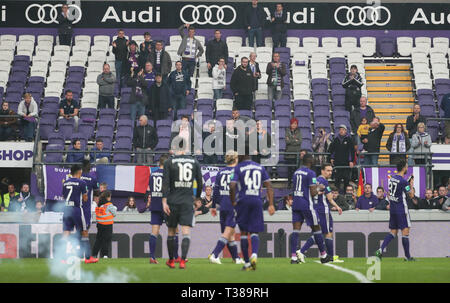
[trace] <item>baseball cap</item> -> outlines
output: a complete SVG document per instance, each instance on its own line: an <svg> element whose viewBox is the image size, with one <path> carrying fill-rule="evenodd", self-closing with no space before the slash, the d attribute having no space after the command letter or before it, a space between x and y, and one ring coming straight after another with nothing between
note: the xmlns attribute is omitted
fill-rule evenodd
<svg viewBox="0 0 450 303"><path fill-rule="evenodd" d="M343 124L342 124L338 127L341 128L345 128L343 129L347 130L347 126Z"/></svg>

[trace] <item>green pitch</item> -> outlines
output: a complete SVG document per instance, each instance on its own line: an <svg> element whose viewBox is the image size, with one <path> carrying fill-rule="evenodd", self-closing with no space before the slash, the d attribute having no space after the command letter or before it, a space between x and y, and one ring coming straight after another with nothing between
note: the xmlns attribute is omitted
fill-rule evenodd
<svg viewBox="0 0 450 303"><path fill-rule="evenodd" d="M164 282L193 283L198 282L209 283L220 282L224 283L231 282L243 283L248 282L265 282L269 283L278 282L300 283L305 282L313 283L330 282L345 282L354 283L359 281L355 276L355 271L365 277L370 265L366 264L367 259L359 258L343 259L346 263L332 263L334 266L350 270L352 273L341 271L333 267L316 263L316 259L308 258L306 264L289 264L288 258L267 259L259 258L256 271L246 272L240 271L241 265L232 264L230 259L222 259L222 265L210 264L207 259L190 259L185 270L175 269L169 269L164 263L166 259L159 259L160 264L149 264L147 259L102 259L96 264L81 264L81 282ZM433 283L450 282L450 258L420 258L415 262L406 262L399 258L383 258L381 265L381 280L373 282L398 283L410 283L418 282ZM68 282L64 273L59 276L51 275L48 264L46 259L32 259L8 260L2 259L0 263L0 282Z"/></svg>

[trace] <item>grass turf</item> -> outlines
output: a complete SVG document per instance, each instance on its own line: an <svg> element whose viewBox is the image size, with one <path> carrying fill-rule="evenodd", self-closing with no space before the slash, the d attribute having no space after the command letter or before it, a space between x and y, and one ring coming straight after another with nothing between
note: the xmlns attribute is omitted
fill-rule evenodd
<svg viewBox="0 0 450 303"><path fill-rule="evenodd" d="M102 259L96 264L81 264L81 282L139 282L150 283L154 282L167 283L197 283L228 283L232 282L241 283L251 282L256 283L287 283L320 283L324 282L333 283L353 283L358 281L353 275L316 263L316 259L308 258L306 264L290 264L288 259L284 258L268 259L259 258L256 271L246 272L240 271L241 265L232 264L230 259L223 259L222 265L209 264L208 259L190 259L185 270L180 270L177 263L175 269L169 269L164 263L166 259L159 259L159 264L149 264L147 259ZM437 283L450 282L450 258L421 258L414 262L406 262L399 258L383 258L381 265L381 280L373 282L398 283ZM35 282L67 282L64 274L59 277L50 274L47 259L28 259L12 260L2 259L0 263L0 282ZM333 263L334 265L361 273L365 276L369 266L365 258L343 259L346 263Z"/></svg>

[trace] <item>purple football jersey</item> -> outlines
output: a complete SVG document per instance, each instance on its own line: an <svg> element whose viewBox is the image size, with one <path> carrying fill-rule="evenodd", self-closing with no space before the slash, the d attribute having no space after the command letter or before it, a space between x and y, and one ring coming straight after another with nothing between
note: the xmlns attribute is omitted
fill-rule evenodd
<svg viewBox="0 0 450 303"><path fill-rule="evenodd" d="M161 211L163 210L162 205L162 195L163 197L162 191L163 169L159 168L155 171L151 173L149 181L150 194L151 198L150 211Z"/></svg>
<svg viewBox="0 0 450 303"><path fill-rule="evenodd" d="M330 209L328 205L328 200L326 196L327 195L331 192L331 188L329 186L328 182L323 176L319 176L317 179L317 184L321 184L325 186L324 193L316 196L317 201L314 205L315 209L320 213L329 213Z"/></svg>
<svg viewBox="0 0 450 303"><path fill-rule="evenodd" d="M294 188L293 201L292 210L314 210L314 202L313 198L310 194L310 187L317 184L315 172L310 169L306 167L301 167L295 171L292 179Z"/></svg>
<svg viewBox="0 0 450 303"><path fill-rule="evenodd" d="M81 207L83 203L82 199L82 195L87 193L87 187L86 183L82 180L75 178L70 178L64 182L63 187L63 196L65 200L66 204L66 206L72 206L80 208Z"/></svg>
<svg viewBox="0 0 450 303"><path fill-rule="evenodd" d="M237 202L244 201L257 201L263 203L261 196L261 192L262 186L265 181L269 179L269 177L265 169L259 164L250 160L247 160L240 163L235 167L233 175L231 178L232 182L236 182L238 189Z"/></svg>
<svg viewBox="0 0 450 303"><path fill-rule="evenodd" d="M406 180L402 176L398 175L394 175L389 179L388 184L388 191L389 189L388 198L390 206L390 213L395 214L404 214L408 212L408 208L406 198L406 194L411 190L410 186Z"/></svg>
<svg viewBox="0 0 450 303"><path fill-rule="evenodd" d="M213 202L212 207L215 208L218 203L220 206L220 211L230 211L234 209L231 203L229 191L229 185L231 181L231 177L234 171L234 167L226 167L221 169L216 176L213 193Z"/></svg>

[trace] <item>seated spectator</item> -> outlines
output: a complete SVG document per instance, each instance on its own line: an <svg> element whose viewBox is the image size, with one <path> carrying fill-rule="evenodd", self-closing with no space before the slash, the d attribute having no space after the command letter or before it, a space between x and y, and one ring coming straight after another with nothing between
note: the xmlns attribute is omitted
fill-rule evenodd
<svg viewBox="0 0 450 303"><path fill-rule="evenodd" d="M154 150L158 143L158 137L156 129L152 126L148 124L148 120L147 116L143 115L139 119L139 126L134 127L133 140L133 146L137 152L147 152L146 154L142 153L136 155L136 163L143 164L153 163L153 155L150 153Z"/></svg>
<svg viewBox="0 0 450 303"><path fill-rule="evenodd" d="M439 199L434 197L433 196L433 190L429 189L427 189L425 193L425 197L424 199L420 199L419 204L419 208L422 209L440 209Z"/></svg>
<svg viewBox="0 0 450 303"><path fill-rule="evenodd" d="M139 117L145 114L145 107L147 102L146 97L144 90L146 89L146 82L143 76L144 71L135 72L133 68L130 74L126 78L126 85L131 88L131 92L129 101L131 105L130 110L130 116L132 121L134 122L136 118L136 114Z"/></svg>
<svg viewBox="0 0 450 303"><path fill-rule="evenodd" d="M271 101L276 101L281 99L282 94L282 90L284 87L284 77L286 74L286 65L280 61L280 53L273 53L272 62L267 63L266 72L268 76L267 80L268 90L268 99Z"/></svg>
<svg viewBox="0 0 450 303"><path fill-rule="evenodd" d="M359 197L355 207L356 210L368 210L371 212L374 210L378 203L378 199L376 195L373 194L372 189L372 185L368 183L364 185L364 194Z"/></svg>
<svg viewBox="0 0 450 303"><path fill-rule="evenodd" d="M226 71L225 60L224 58L220 58L217 65L214 66L212 70L213 84L214 101L223 97L223 91L226 87Z"/></svg>
<svg viewBox="0 0 450 303"><path fill-rule="evenodd" d="M390 208L389 202L386 198L385 195L385 191L383 187L381 186L380 185L377 189L377 193L378 203L375 209L380 210L389 210Z"/></svg>
<svg viewBox="0 0 450 303"><path fill-rule="evenodd" d="M370 124L369 132L366 140L362 139L362 143L366 144L368 154L369 153L380 153L380 146L383 135L385 128L384 124L380 122L379 117L375 117ZM364 155L364 164L369 165L378 165L378 154L372 155Z"/></svg>
<svg viewBox="0 0 450 303"><path fill-rule="evenodd" d="M201 42L195 36L195 31L194 27L189 24L182 24L178 29L180 35L182 39L177 52L178 56L182 57L182 66L183 72L187 74L189 78L193 76L195 71L196 63L196 59L201 57L204 51ZM184 28L188 28L188 34L184 33Z"/></svg>
<svg viewBox="0 0 450 303"><path fill-rule="evenodd" d="M248 57L241 57L241 64L233 72L230 82L230 87L232 91L235 98L235 107L239 110L251 110L253 102L253 93L256 89L255 88L256 82L253 74L251 70L248 65Z"/></svg>
<svg viewBox="0 0 450 303"><path fill-rule="evenodd" d="M138 46L136 42L132 40L131 40L128 45L128 49L129 49L128 53L127 58L124 62L124 66L122 67L125 75L129 75L132 73L137 74L140 70L144 68L145 67L141 65L142 63L140 58L140 54L138 50Z"/></svg>
<svg viewBox="0 0 450 303"><path fill-rule="evenodd" d="M288 185L291 185L292 181L292 177L294 172L298 166L297 159L297 155L300 151L302 142L302 135L300 130L298 127L298 121L295 117L290 120L290 127L285 129L286 153L293 153L284 155L285 162L292 165L288 167Z"/></svg>
<svg viewBox="0 0 450 303"><path fill-rule="evenodd" d="M361 97L361 88L363 85L363 81L361 76L358 72L357 65L352 65L349 73L345 77L342 84L343 88L345 88L345 107L347 111L352 112L353 108L357 108L359 104L358 103Z"/></svg>
<svg viewBox="0 0 450 303"><path fill-rule="evenodd" d="M359 136L359 140L362 142L363 146L363 152L367 152L367 139L369 131L369 125L366 117L364 117L361 119L361 123L359 127L358 126L357 135Z"/></svg>
<svg viewBox="0 0 450 303"><path fill-rule="evenodd" d="M110 152L106 149L104 149L104 144L102 139L98 138L97 140L96 138L96 146L91 149L90 157L90 161L92 162L101 163L108 163L111 156Z"/></svg>
<svg viewBox="0 0 450 303"><path fill-rule="evenodd" d="M211 186L206 186L205 189L205 195L202 199L202 203L205 207L210 208L212 204L212 193L213 191Z"/></svg>
<svg viewBox="0 0 450 303"><path fill-rule="evenodd" d="M195 217L201 215L203 215L209 212L209 208L208 208L202 203L202 199L198 198L197 197L194 201L194 213Z"/></svg>
<svg viewBox="0 0 450 303"><path fill-rule="evenodd" d="M203 149L203 164L218 164L218 156L215 149L222 143L217 140L223 140L220 136L220 131L216 130L214 121L209 121L207 131L203 131L202 135ZM207 143L206 138L210 138Z"/></svg>
<svg viewBox="0 0 450 303"><path fill-rule="evenodd" d="M114 95L114 88L116 80L115 74L110 71L110 66L107 62L103 66L103 72L97 76L97 83L99 86L99 109L106 108L115 108Z"/></svg>
<svg viewBox="0 0 450 303"><path fill-rule="evenodd" d="M12 135L15 131L17 124L17 117L10 117L12 118L4 117L0 117L0 141L6 141L10 139ZM4 101L0 110L0 116L13 116L17 114L14 111L9 108L9 103L6 101Z"/></svg>
<svg viewBox="0 0 450 303"><path fill-rule="evenodd" d="M340 208L344 211L351 209L354 209L354 206L356 202L356 195L354 195L354 191L352 186L349 185L347 188L349 193L346 193L346 196L340 194L338 189L336 186L332 185L333 186L330 186L333 197L333 199ZM337 211L337 210L334 206L330 209L333 211ZM347 195L348 195L350 196L348 198Z"/></svg>
<svg viewBox="0 0 450 303"><path fill-rule="evenodd" d="M395 154L398 153L405 153L409 150L410 146L410 142L407 133L405 132L402 124L399 123L394 126L394 131L390 134L386 143L386 149L393 154L390 154L390 164L395 165L401 160L406 160L406 154Z"/></svg>
<svg viewBox="0 0 450 303"><path fill-rule="evenodd" d="M154 48L150 53L147 59L147 61L151 62L154 68L155 72L161 74L164 82L168 76L171 70L172 66L172 61L169 53L164 50L163 47L163 41L157 41Z"/></svg>
<svg viewBox="0 0 450 303"><path fill-rule="evenodd" d="M315 153L325 153L327 152L332 141L331 134L332 133L327 133L325 129L323 128L319 128L317 133L313 140L312 144L312 148ZM317 155L316 158L317 163L321 165L327 162L327 156L325 155Z"/></svg>
<svg viewBox="0 0 450 303"><path fill-rule="evenodd" d="M206 47L206 59L209 77L213 77L213 68L220 63L220 59L224 59L224 68L227 68L225 60L229 57L228 51L228 47L225 41L221 39L221 34L220 30L215 30L214 35L214 39L207 42Z"/></svg>
<svg viewBox="0 0 450 303"><path fill-rule="evenodd" d="M442 98L440 107L444 112L443 118L450 119L450 93L445 95ZM445 139L445 144L450 144L450 120L446 120L445 123L445 133L444 131Z"/></svg>
<svg viewBox="0 0 450 303"><path fill-rule="evenodd" d="M35 128L36 128L36 119L38 115L39 108L37 104L30 93L24 93L24 100L21 101L19 105L17 114L22 117L21 122L23 129L23 133L24 139L28 142L33 141Z"/></svg>
<svg viewBox="0 0 450 303"><path fill-rule="evenodd" d="M249 135L256 136L256 146L252 146L250 143L249 149L250 153L252 156L252 160L258 163L261 163L261 159L266 159L270 158L271 146L271 135L267 131L267 126L264 127L262 121L258 120L256 123L256 129L250 132Z"/></svg>
<svg viewBox="0 0 450 303"><path fill-rule="evenodd" d="M74 139L72 142L72 147L67 154L66 163L81 163L84 159L84 153L85 152L81 151L81 141L78 139Z"/></svg>
<svg viewBox="0 0 450 303"><path fill-rule="evenodd" d="M440 185L438 189L438 197L434 199L438 200L437 201L436 204L438 204L437 208L440 209L442 208L442 206L447 199L447 189L444 185Z"/></svg>
<svg viewBox="0 0 450 303"><path fill-rule="evenodd" d="M233 118L234 122L241 121L245 124L246 123L252 118L245 116L243 116L241 115L239 110L235 107L233 107L232 112L232 120Z"/></svg>
<svg viewBox="0 0 450 303"><path fill-rule="evenodd" d="M256 62L257 55L255 52L251 52L249 55L248 62L248 66L251 71L253 75L253 79L254 85L252 93L257 90L258 90L258 81L261 77L261 73L258 62Z"/></svg>
<svg viewBox="0 0 450 303"><path fill-rule="evenodd" d="M174 114L176 119L177 110L186 108L186 96L189 95L191 88L191 81L190 77L188 73L182 69L182 61L177 61L175 65L176 69L169 74L168 80L168 84L173 102L175 112Z"/></svg>
<svg viewBox="0 0 450 303"><path fill-rule="evenodd" d="M247 32L248 36L249 44L250 47L254 47L254 41L256 36L256 46L259 47L263 46L263 29L266 18L266 14L262 6L258 6L258 0L251 0L252 4L245 11L244 20L245 28Z"/></svg>
<svg viewBox="0 0 450 303"><path fill-rule="evenodd" d="M151 37L151 35L149 32L145 32L144 35L144 40L140 45L139 52L140 50L140 58L142 58L144 65L149 55L152 51L154 46L154 42Z"/></svg>
<svg viewBox="0 0 450 303"><path fill-rule="evenodd" d="M442 207L443 212L444 211L450 211L450 197L449 196L443 204Z"/></svg>
<svg viewBox="0 0 450 303"><path fill-rule="evenodd" d="M59 119L63 119L63 118L68 120L73 119L75 127L74 132L77 132L79 119L78 115L80 107L79 103L75 100L73 98L73 93L71 90L67 90L65 94L65 99L61 100L59 107Z"/></svg>
<svg viewBox="0 0 450 303"><path fill-rule="evenodd" d="M289 212L292 208L292 197L290 196L285 196L277 205L276 211L277 210L289 210Z"/></svg>
<svg viewBox="0 0 450 303"><path fill-rule="evenodd" d="M138 213L138 209L136 205L136 202L134 197L130 196L131 197L128 197L127 203L125 207L123 208L122 212L137 213Z"/></svg>
<svg viewBox="0 0 450 303"><path fill-rule="evenodd" d="M424 122L418 123L417 132L412 136L411 143L411 148L414 153L430 153L430 149L432 144L432 140L430 135L425 131L426 127ZM425 155L412 155L412 157L415 161L415 164L425 164ZM428 160L431 161L431 155L427 155Z"/></svg>
<svg viewBox="0 0 450 303"><path fill-rule="evenodd" d="M13 198L12 198L10 202L9 211L14 212L34 212L36 209L36 201L34 196L30 193L30 189L29 184L25 183L24 183L21 188L21 189L20 193Z"/></svg>
<svg viewBox="0 0 450 303"><path fill-rule="evenodd" d="M353 134L356 134L359 126L361 124L361 120L364 116L366 118L368 123L372 121L375 116L373 109L368 105L367 104L367 97L363 96L360 99L359 106L352 111L350 117L350 122Z"/></svg>
<svg viewBox="0 0 450 303"><path fill-rule="evenodd" d="M272 12L271 16L271 20L272 28L271 26L272 33L273 47L274 49L280 47L286 47L287 39L287 23L289 22L286 11L283 9L283 5L280 3L276 3L276 9Z"/></svg>
<svg viewBox="0 0 450 303"><path fill-rule="evenodd" d="M16 193L15 185L11 183L9 185L8 183L7 191L2 197L1 211L3 212L7 212L9 209L10 203L12 199L20 194L17 191Z"/></svg>
<svg viewBox="0 0 450 303"><path fill-rule="evenodd" d="M433 192L433 198L438 198L439 196L438 190L436 189L434 189Z"/></svg>
<svg viewBox="0 0 450 303"><path fill-rule="evenodd" d="M173 111L174 106L172 98L170 97L170 93L169 88L167 83L163 81L163 77L159 72L155 76L155 81L152 86L150 90L149 105L149 110L152 115L152 117L155 122L159 120L167 119L168 115Z"/></svg>

